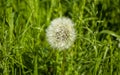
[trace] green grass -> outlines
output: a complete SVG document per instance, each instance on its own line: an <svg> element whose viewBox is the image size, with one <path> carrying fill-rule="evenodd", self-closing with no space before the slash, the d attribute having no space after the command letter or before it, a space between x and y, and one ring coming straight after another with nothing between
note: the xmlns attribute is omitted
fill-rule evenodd
<svg viewBox="0 0 120 75"><path fill-rule="evenodd" d="M0 0L0 75L120 75L120 47L118 46L120 43L120 7L120 0ZM75 43L68 50L60 51L51 48L46 39L45 31L48 26L53 19L60 17L68 17L72 19L75 24L76 34L77 32L77 37Z"/></svg>

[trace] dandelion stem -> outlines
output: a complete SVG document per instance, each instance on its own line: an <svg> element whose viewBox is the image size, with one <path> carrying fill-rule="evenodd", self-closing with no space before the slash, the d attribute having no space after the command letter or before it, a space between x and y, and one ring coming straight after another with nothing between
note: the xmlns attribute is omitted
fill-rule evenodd
<svg viewBox="0 0 120 75"><path fill-rule="evenodd" d="M62 66L62 73L60 74L65 75L65 69L66 57L66 50L63 51L63 55Z"/></svg>

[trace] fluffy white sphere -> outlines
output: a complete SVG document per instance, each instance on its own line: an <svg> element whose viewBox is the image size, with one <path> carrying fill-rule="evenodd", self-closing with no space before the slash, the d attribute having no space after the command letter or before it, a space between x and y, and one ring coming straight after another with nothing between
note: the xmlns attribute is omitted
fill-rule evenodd
<svg viewBox="0 0 120 75"><path fill-rule="evenodd" d="M76 36L74 27L74 23L68 18L62 17L64 18L57 18L52 21L50 25L46 30L46 36L48 41L51 46L51 47L56 48L61 50L66 49L68 49L74 42Z"/></svg>

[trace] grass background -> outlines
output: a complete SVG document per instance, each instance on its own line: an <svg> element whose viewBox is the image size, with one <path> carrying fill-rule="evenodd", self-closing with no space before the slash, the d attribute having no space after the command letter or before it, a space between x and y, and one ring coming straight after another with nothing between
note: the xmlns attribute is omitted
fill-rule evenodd
<svg viewBox="0 0 120 75"><path fill-rule="evenodd" d="M120 51L120 0L0 0L0 75L120 75L120 55L119 57ZM75 43L69 49L64 51L60 51L52 49L46 40L45 30L53 19L60 17L68 17L72 19L75 24L76 34L77 32L77 37Z"/></svg>

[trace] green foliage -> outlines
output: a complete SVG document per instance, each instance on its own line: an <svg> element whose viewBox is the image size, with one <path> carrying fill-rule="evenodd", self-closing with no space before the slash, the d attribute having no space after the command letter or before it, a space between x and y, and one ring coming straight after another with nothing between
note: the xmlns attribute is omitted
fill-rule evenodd
<svg viewBox="0 0 120 75"><path fill-rule="evenodd" d="M120 55L119 57L120 51L120 25L120 0L0 0L0 75L119 75L120 73ZM77 37L75 42L69 50L61 51L56 50L52 49L46 40L45 30L53 19L55 18L62 17L62 16L71 18L74 22L75 24L75 28L77 33Z"/></svg>

